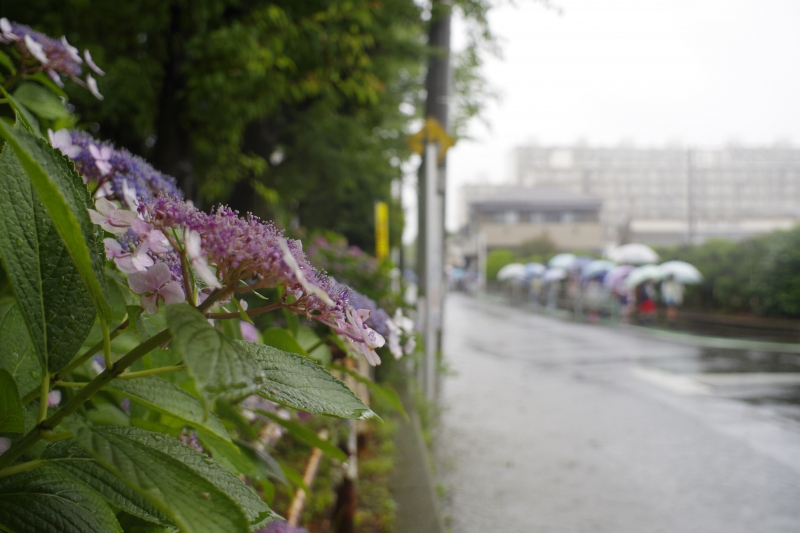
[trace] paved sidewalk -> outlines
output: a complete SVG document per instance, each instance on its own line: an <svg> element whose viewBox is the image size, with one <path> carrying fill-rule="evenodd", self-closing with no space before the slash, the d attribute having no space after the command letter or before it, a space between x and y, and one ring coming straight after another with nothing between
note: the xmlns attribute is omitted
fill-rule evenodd
<svg viewBox="0 0 800 533"><path fill-rule="evenodd" d="M445 358L456 375L443 379L441 398L445 408L435 450L439 480L448 487L445 508L453 532L608 533L771 533L800 531L800 433L797 426L743 402L671 388L640 378L638 370L650 360L694 356L699 348L635 335L624 331L562 321L451 294L446 312Z"/></svg>

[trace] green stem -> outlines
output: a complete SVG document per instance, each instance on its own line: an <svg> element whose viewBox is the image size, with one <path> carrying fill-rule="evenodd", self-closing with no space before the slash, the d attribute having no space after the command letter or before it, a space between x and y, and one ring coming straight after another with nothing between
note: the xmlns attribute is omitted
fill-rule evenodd
<svg viewBox="0 0 800 533"><path fill-rule="evenodd" d="M168 373L181 371L185 369L186 365L173 365L140 371L123 373L118 377L121 379L133 379Z"/></svg>
<svg viewBox="0 0 800 533"><path fill-rule="evenodd" d="M103 348L104 340L99 342L70 363L70 364L52 376L51 382L55 382L59 381L61 377L70 373L75 369L80 366L97 353ZM127 328L130 320L126 319L110 334L110 340L116 338L123 330ZM37 397L38 391L34 390L23 398L23 404L27 405Z"/></svg>
<svg viewBox="0 0 800 533"><path fill-rule="evenodd" d="M90 382L73 382L61 381L57 381L53 383L56 386L68 387L73 388L80 388L86 386Z"/></svg>
<svg viewBox="0 0 800 533"><path fill-rule="evenodd" d="M40 391L40 396L39 411L38 422L40 423L45 419L47 415L48 401L48 397L50 389L50 375L46 373L42 378L42 381Z"/></svg>
<svg viewBox="0 0 800 533"><path fill-rule="evenodd" d="M101 319L100 322L103 334L103 342L104 356L105 364L106 368L112 368L114 363L111 358L111 341L109 329L108 325L105 321Z"/></svg>
<svg viewBox="0 0 800 533"><path fill-rule="evenodd" d="M139 345L117 361L113 368L108 368L81 389L59 409L47 419L41 422L18 441L0 457L0 470L4 469L44 437L43 433L56 427L69 415L76 411L81 405L143 356L172 338L171 331L165 329Z"/></svg>
<svg viewBox="0 0 800 533"><path fill-rule="evenodd" d="M326 339L325 338L321 338L321 339L310 347L306 349L306 353L310 354L315 350L325 343Z"/></svg>
<svg viewBox="0 0 800 533"><path fill-rule="evenodd" d="M6 477L20 473L27 472L35 469L46 464L48 462L39 458L34 460L30 461L9 467L1 471L0 472L0 478Z"/></svg>

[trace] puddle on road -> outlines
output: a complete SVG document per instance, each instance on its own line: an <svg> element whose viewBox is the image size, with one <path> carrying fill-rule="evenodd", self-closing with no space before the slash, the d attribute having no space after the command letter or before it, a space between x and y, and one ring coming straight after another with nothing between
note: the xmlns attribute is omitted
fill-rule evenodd
<svg viewBox="0 0 800 533"><path fill-rule="evenodd" d="M703 348L697 357L673 358L651 361L651 365L666 371L681 374L714 373L800 373L800 354L793 354L747 350L737 350L718 348Z"/></svg>
<svg viewBox="0 0 800 533"><path fill-rule="evenodd" d="M703 348L696 357L662 359L648 362L649 365L668 372L685 375L698 374L767 374L800 373L800 354L714 348ZM760 385L753 384L715 388L715 393L722 396L740 400L755 405L768 407L783 416L800 421L800 385L792 384L765 383Z"/></svg>

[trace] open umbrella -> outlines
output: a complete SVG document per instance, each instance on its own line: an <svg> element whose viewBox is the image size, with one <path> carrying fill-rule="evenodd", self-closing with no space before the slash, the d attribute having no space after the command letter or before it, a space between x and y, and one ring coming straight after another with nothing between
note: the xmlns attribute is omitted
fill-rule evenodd
<svg viewBox="0 0 800 533"><path fill-rule="evenodd" d="M539 276L545 272L547 268L543 264L532 262L525 265L526 269L527 277L535 277Z"/></svg>
<svg viewBox="0 0 800 533"><path fill-rule="evenodd" d="M565 279L567 276L567 271L563 268L552 268L543 273L543 280L547 282L555 281Z"/></svg>
<svg viewBox="0 0 800 533"><path fill-rule="evenodd" d="M595 261L595 258L587 256L577 256L573 261L569 269L574 272L581 272L584 267L591 263Z"/></svg>
<svg viewBox="0 0 800 533"><path fill-rule="evenodd" d="M618 264L607 260L596 260L583 267L581 271L581 278L586 279L605 274L615 268Z"/></svg>
<svg viewBox="0 0 800 533"><path fill-rule="evenodd" d="M627 277L636 267L629 265L620 265L608 272L604 278L603 283L605 287L612 290L621 291L624 287L624 282Z"/></svg>
<svg viewBox="0 0 800 533"><path fill-rule="evenodd" d="M691 264L681 261L669 261L659 265L659 269L662 271L663 279L671 275L678 281L684 284L696 284L702 282L703 278L702 274Z"/></svg>
<svg viewBox="0 0 800 533"><path fill-rule="evenodd" d="M525 265L518 263L513 263L506 265L499 270L497 276L497 280L503 281L513 279L524 279L526 276L526 269Z"/></svg>
<svg viewBox="0 0 800 533"><path fill-rule="evenodd" d="M662 279L663 273L659 267L651 264L638 267L628 275L625 281L625 285L630 288L634 287L649 280L656 281Z"/></svg>
<svg viewBox="0 0 800 533"><path fill-rule="evenodd" d="M547 264L548 268L554 269L552 268L570 269L576 257L574 254L568 253L561 253L556 255L549 260Z"/></svg>
<svg viewBox="0 0 800 533"><path fill-rule="evenodd" d="M612 250L608 254L608 258L613 261L622 264L642 265L656 263L659 259L658 254L651 248L645 245L633 243L620 246Z"/></svg>

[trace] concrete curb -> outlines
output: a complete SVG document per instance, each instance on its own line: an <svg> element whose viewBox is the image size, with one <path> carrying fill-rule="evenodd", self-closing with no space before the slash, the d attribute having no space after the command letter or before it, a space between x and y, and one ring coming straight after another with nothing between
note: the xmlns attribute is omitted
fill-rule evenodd
<svg viewBox="0 0 800 533"><path fill-rule="evenodd" d="M410 421L398 417L398 428L395 439L397 462L392 476L391 489L397 506L394 533L446 533L435 488L428 451L423 440L420 421L407 384L398 391Z"/></svg>

